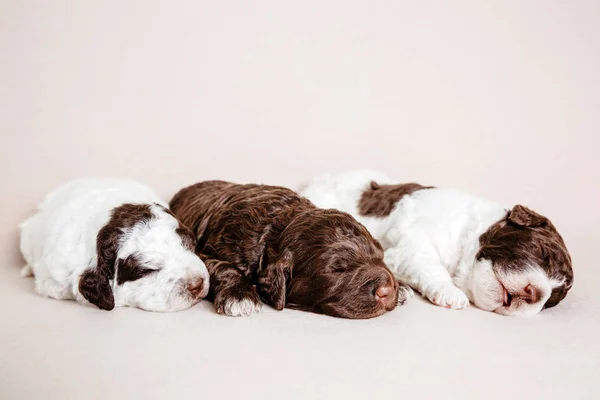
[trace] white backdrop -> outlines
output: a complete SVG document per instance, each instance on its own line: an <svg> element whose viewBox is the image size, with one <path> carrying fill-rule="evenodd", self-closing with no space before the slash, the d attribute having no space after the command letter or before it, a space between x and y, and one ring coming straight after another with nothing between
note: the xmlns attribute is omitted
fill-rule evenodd
<svg viewBox="0 0 600 400"><path fill-rule="evenodd" d="M306 1L83 1L79 0L33 1L3 0L0 4L0 179L3 194L0 212L3 270L15 277L19 261L16 224L26 217L46 192L69 178L91 175L125 176L144 181L167 198L184 185L211 178L295 186L315 175L361 167L378 168L399 179L464 189L499 201L526 204L553 219L574 254L576 271L597 267L581 254L600 236L600 2L594 0L470 1L368 1L346 0Z"/></svg>

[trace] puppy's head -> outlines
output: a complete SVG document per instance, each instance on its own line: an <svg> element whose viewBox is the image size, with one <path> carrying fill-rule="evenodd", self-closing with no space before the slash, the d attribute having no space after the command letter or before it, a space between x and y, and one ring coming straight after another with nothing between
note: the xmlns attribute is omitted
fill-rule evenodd
<svg viewBox="0 0 600 400"><path fill-rule="evenodd" d="M565 297L573 283L573 274L570 256L562 238L553 225L548 219L521 205L518 205L508 212L506 218L491 226L480 238L480 246L475 266L472 271L469 283L472 301L480 308L506 315L531 315L556 305Z"/></svg>
<svg viewBox="0 0 600 400"><path fill-rule="evenodd" d="M182 310L194 305L207 295L209 286L209 276L205 265L194 252L195 238L191 231L185 227L166 209L159 205L137 205L127 204L114 209L110 220L100 231L97 237L98 257L98 266L85 271L79 282L80 293L91 303L102 309L110 310L116 306L131 306L150 311L168 312Z"/></svg>
<svg viewBox="0 0 600 400"><path fill-rule="evenodd" d="M310 209L294 218L280 236L280 253L268 256L269 260L260 267L258 288L264 300L277 309L286 307L344 318L359 319L375 317L395 308L398 301L398 285L391 272L383 263L383 251L379 243L370 235L366 229L349 215L335 210Z"/></svg>

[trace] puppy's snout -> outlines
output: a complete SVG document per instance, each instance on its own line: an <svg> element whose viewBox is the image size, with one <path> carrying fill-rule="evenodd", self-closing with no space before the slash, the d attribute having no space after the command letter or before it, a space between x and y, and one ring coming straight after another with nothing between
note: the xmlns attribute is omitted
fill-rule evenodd
<svg viewBox="0 0 600 400"><path fill-rule="evenodd" d="M375 291L375 297L377 301L383 303L386 307L390 305L394 300L393 298L394 288L393 286L385 284L386 285L379 286Z"/></svg>
<svg viewBox="0 0 600 400"><path fill-rule="evenodd" d="M192 297L197 299L198 298L203 296L204 288L204 279L202 278L196 278L196 279L188 283L187 287L188 291Z"/></svg>
<svg viewBox="0 0 600 400"><path fill-rule="evenodd" d="M524 289L521 297L528 303L532 304L537 302L540 296L539 297L539 292L536 287L532 286L534 285L528 284Z"/></svg>

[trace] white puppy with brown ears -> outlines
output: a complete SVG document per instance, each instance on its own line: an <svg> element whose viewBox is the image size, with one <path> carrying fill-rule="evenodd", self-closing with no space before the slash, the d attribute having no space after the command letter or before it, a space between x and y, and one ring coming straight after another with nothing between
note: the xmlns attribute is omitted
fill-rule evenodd
<svg viewBox="0 0 600 400"><path fill-rule="evenodd" d="M319 207L338 209L349 213L366 226L373 236L381 242L385 251L385 262L400 280L408 284L435 304L454 309L465 308L471 302L481 309L507 315L531 315L558 304L566 295L572 285L573 275L570 256L562 238L548 219L521 205L507 207L454 190L426 187L415 183L401 184L381 173L362 170L334 176L328 175L315 178L301 193Z"/></svg>
<svg viewBox="0 0 600 400"><path fill-rule="evenodd" d="M22 272L23 276L34 275L35 289L40 295L57 299L70 299L86 304L91 303L104 310L111 310L116 306L130 306L152 311L177 311L193 306L208 294L209 276L205 265L194 252L196 239L192 232L181 224L168 209L166 204L148 188L134 181L109 179L80 179L64 185L46 196L37 213L21 224L21 251L27 263Z"/></svg>

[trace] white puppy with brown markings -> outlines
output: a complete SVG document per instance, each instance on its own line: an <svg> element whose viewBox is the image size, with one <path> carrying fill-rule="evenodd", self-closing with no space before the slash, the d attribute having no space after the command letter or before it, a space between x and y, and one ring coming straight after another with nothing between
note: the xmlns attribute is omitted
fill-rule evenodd
<svg viewBox="0 0 600 400"><path fill-rule="evenodd" d="M195 237L191 231L182 225L168 209L166 204L150 189L134 181L111 179L80 179L64 185L46 196L37 213L21 224L21 251L28 264L23 268L22 276L35 276L35 289L40 295L56 299L70 299L86 304L91 303L104 310L111 310L116 306L130 306L152 311L176 311L192 307L208 294L209 276L205 265L195 253Z"/></svg>
<svg viewBox="0 0 600 400"><path fill-rule="evenodd" d="M329 174L315 179L300 192L319 207L338 209L349 213L366 226L373 236L381 242L385 251L385 262L398 278L412 287L435 304L454 309L465 308L471 302L481 309L507 315L531 315L558 304L566 295L573 282L571 259L562 238L548 219L521 205L507 207L455 190L426 187L415 183L401 184L381 173L363 170L333 176Z"/></svg>

